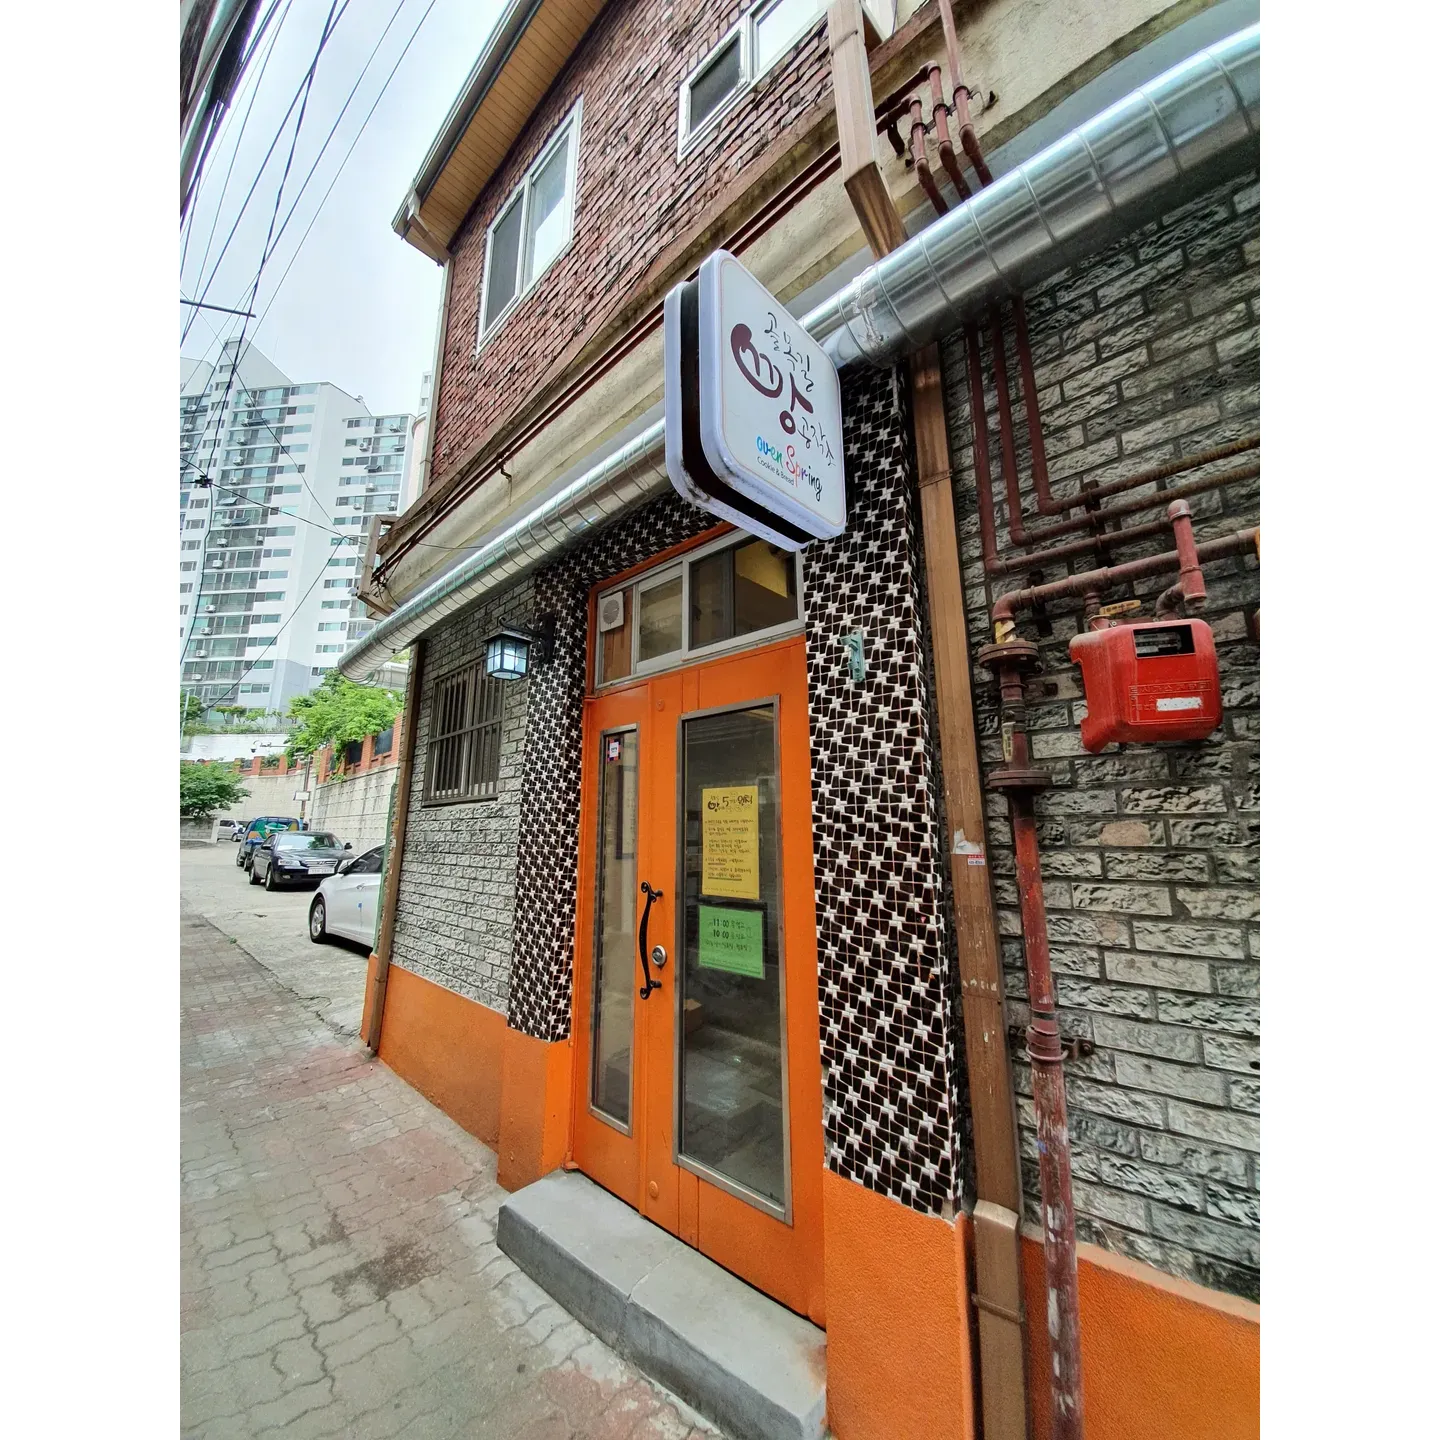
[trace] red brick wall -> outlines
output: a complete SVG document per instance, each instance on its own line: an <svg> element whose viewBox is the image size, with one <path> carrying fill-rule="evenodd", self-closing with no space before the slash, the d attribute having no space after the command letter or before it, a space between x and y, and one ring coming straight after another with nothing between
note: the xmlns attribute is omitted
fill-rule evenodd
<svg viewBox="0 0 1440 1440"><path fill-rule="evenodd" d="M681 7L673 0L617 0L601 15L456 237L448 324L437 413L433 474L439 479L478 440L490 434L526 401L531 388L577 336L625 304L633 285L669 242L682 233L738 172L829 91L829 62L824 22L808 35L682 160L677 159L679 85L746 8L733 0ZM574 241L476 355L477 317L487 227L556 127L583 95Z"/></svg>

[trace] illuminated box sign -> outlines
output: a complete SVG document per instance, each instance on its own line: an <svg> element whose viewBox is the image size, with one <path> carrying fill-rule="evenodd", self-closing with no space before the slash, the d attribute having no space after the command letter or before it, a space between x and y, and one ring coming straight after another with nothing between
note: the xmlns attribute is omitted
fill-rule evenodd
<svg viewBox="0 0 1440 1440"><path fill-rule="evenodd" d="M846 509L839 375L832 361L795 320L733 256L719 250L703 263L698 279L674 288L665 303L666 423L666 469L677 491L700 507L788 550L844 533Z"/></svg>

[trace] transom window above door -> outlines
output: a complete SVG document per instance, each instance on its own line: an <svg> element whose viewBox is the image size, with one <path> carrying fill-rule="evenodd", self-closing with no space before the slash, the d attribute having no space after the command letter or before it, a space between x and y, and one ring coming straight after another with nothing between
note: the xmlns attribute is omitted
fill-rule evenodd
<svg viewBox="0 0 1440 1440"><path fill-rule="evenodd" d="M797 631L803 623L800 555L743 534L730 534L600 594L597 603L596 683L603 686L636 676L674 668L702 658L763 643Z"/></svg>

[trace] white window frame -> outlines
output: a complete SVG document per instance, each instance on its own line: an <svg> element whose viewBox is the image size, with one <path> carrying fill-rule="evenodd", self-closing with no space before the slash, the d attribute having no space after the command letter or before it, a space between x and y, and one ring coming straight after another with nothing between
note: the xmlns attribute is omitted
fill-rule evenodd
<svg viewBox="0 0 1440 1440"><path fill-rule="evenodd" d="M547 272L568 253L574 241L579 203L578 186L578 167L583 99L577 100L496 213L486 231L485 258L479 289L477 309L476 353L502 329L507 319ZM539 272L528 275L524 273L527 263L526 233L532 180L568 137L572 142L568 151L566 181L569 210L569 232L563 245ZM519 208L520 245L517 262L521 269L515 293L487 327L485 313L495 230L518 204Z"/></svg>
<svg viewBox="0 0 1440 1440"><path fill-rule="evenodd" d="M825 19L826 7L822 5L812 22L801 30L787 49L778 53L763 70L756 67L758 23L785 0L757 0L682 80L679 89L677 158L683 158L713 133L725 116L771 71L790 55ZM693 82L738 33L740 40L741 62L740 82L732 93L694 129L690 123L690 96Z"/></svg>

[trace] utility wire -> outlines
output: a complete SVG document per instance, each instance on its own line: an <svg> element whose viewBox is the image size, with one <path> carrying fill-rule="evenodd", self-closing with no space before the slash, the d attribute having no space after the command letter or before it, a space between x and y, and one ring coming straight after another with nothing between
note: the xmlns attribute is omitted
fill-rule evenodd
<svg viewBox="0 0 1440 1440"><path fill-rule="evenodd" d="M218 137L229 115L236 81L242 79L281 1L273 0L269 8L247 38L244 48L238 59L233 72L223 84L233 92L227 97L212 96L210 102L212 110L207 126L207 134L182 203L182 225L189 220L191 208L201 186L210 149Z"/></svg>
<svg viewBox="0 0 1440 1440"><path fill-rule="evenodd" d="M301 515L288 512L271 504L269 500L255 500L248 495L245 490L226 485L212 478L192 462L182 458L182 463L197 471L200 478L195 482L199 488L220 490L244 500L247 505L264 510L268 514L257 524L268 525L271 519L268 511L275 510L277 519L282 516L287 519L292 519L326 532L343 543L357 543L360 537L344 534L330 526ZM269 481L256 483L268 486Z"/></svg>
<svg viewBox="0 0 1440 1440"><path fill-rule="evenodd" d="M246 308L252 310L268 253L303 122L311 88L320 57L331 34L336 15L337 2L347 6L350 0L331 0L330 10L302 89L300 108L285 165L277 191L264 247ZM245 349L246 328L250 322L246 319L241 322L240 336L234 360L229 369L218 409L221 422L211 449L211 464L212 468L223 431L229 398ZM192 606L190 622L183 640L180 660L183 691L185 654L193 636L196 611ZM206 506L206 522L201 548L203 554L207 549L216 506ZM203 313L196 309L193 314Z"/></svg>
<svg viewBox="0 0 1440 1440"><path fill-rule="evenodd" d="M212 218L204 250L198 268L197 278L203 275L236 162L256 99L263 83L263 78L278 43L279 37L289 13L291 0L285 0L286 9L269 40L269 46L259 68L239 129ZM187 229L180 262L180 273L183 279L190 241L194 231L194 219L198 206L193 201L187 213L191 222ZM248 52L244 64L248 66L249 58Z"/></svg>
<svg viewBox="0 0 1440 1440"><path fill-rule="evenodd" d="M360 73L345 100L300 187L277 233L270 253L278 246L308 187L365 76L379 53L381 47L408 0L400 0L376 42ZM432 7L436 0L431 0Z"/></svg>
<svg viewBox="0 0 1440 1440"><path fill-rule="evenodd" d="M260 331L307 239L357 144L410 48L434 7L437 0L431 0L411 33L354 137L328 187L268 301L256 327L256 334Z"/></svg>
<svg viewBox="0 0 1440 1440"><path fill-rule="evenodd" d="M340 0L338 14L333 0L331 10L310 68L291 100L242 203L208 278L205 282L198 298L202 301L208 298L209 291L249 204L267 167L272 154L282 138L284 130L297 103L302 104L308 97L318 58L348 8L350 0ZM193 314L180 337L183 346L193 320ZM277 195L277 213L280 199Z"/></svg>
<svg viewBox="0 0 1440 1440"><path fill-rule="evenodd" d="M238 693L239 687L255 669L258 662L275 643L299 614L304 604L326 573L327 566L322 566L314 579L297 602L290 616L278 628L238 678L217 698L205 704L205 709L211 709Z"/></svg>
<svg viewBox="0 0 1440 1440"><path fill-rule="evenodd" d="M300 462L298 458L284 442L281 435L270 422L263 419L247 423L240 428L253 428L257 426L263 426L270 434L275 442L280 454L292 461L296 468L295 473L298 480L314 502L319 510L323 514L329 513L334 507L325 504L310 484L304 472L304 462ZM182 463L190 466L201 478L201 484L220 484L217 480L203 468L182 457ZM219 340L219 336L206 319L206 324L215 340ZM331 534L341 533L331 529ZM237 363L243 357L237 355ZM320 528L330 529L327 525ZM223 465L215 468L223 469ZM222 490L229 487L221 486ZM212 464L214 458L212 451ZM384 512L371 512L375 513L386 513ZM251 407L255 409L262 407Z"/></svg>

